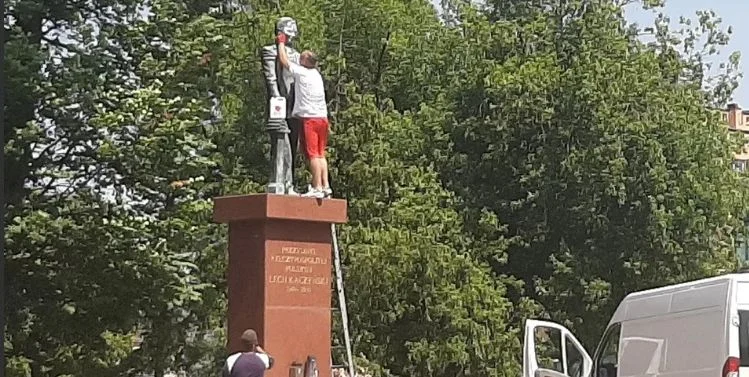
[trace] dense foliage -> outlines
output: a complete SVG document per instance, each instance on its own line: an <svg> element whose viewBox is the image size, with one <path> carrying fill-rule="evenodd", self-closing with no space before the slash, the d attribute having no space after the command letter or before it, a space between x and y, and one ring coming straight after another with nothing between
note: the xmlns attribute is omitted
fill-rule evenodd
<svg viewBox="0 0 749 377"><path fill-rule="evenodd" d="M592 348L620 298L634 290L718 274L735 268L734 241L744 223L745 179L731 170L732 155L742 141L729 134L711 109L724 104L736 87L738 56L731 56L714 75L708 74L709 57L728 37L713 13L699 13L696 21L682 20L678 27L659 16L654 25L629 25L622 14L626 6L659 10L658 0L491 0L474 4L460 0L311 0L223 2L211 0L92 0L88 1L10 0L5 11L6 175L6 348L8 376L161 376L170 371L187 371L190 376L215 376L224 353L226 229L210 222L212 196L262 191L267 175L267 137L263 130L264 89L257 48L272 41L273 22L281 14L295 16L301 30L301 46L319 52L328 87L333 132L329 154L335 195L349 199L350 220L341 235L356 355L373 373L385 376L518 376L520 368L522 322L530 316L564 321Z"/></svg>

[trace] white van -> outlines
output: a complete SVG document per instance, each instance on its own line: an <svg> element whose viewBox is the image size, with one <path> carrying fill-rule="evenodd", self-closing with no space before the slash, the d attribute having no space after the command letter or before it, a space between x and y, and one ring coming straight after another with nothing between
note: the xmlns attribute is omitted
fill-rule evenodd
<svg viewBox="0 0 749 377"><path fill-rule="evenodd" d="M749 377L749 274L733 274L633 293L625 297L613 315L592 357L586 351L570 331L558 324L544 321L528 320L525 326L523 377Z"/></svg>

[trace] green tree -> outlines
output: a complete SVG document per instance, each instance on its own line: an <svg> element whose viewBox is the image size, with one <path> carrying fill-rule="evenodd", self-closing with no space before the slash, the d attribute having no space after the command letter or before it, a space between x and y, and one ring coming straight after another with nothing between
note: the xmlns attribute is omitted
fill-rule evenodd
<svg viewBox="0 0 749 377"><path fill-rule="evenodd" d="M489 208L507 225L509 234L518 237L510 248L508 264L495 266L495 271L520 277L533 288L529 293L543 304L551 317L574 326L588 345L594 345L620 298L632 291L716 274L730 269L735 262L732 240L743 218L746 183L730 169L732 154L740 146L708 108L730 90L732 75L714 91L703 90L705 81L701 61L673 48L673 36L661 23L656 43L646 44L637 39L637 31L625 23L621 7L614 2L569 1L560 4L498 3L489 9L497 24L514 24L516 39L491 39L497 50L509 52L500 59L493 59L485 79L473 91L480 93L452 134L458 153L445 173L471 209ZM700 26L711 30L718 26L706 16ZM707 43L723 43L718 31Z"/></svg>
<svg viewBox="0 0 749 377"><path fill-rule="evenodd" d="M207 346L212 350L220 348L223 298L220 275L223 253L216 246L223 238L209 220L215 163L210 157L214 149L204 130L209 122L210 96L197 90L208 69L194 53L197 44L216 41L194 40L194 33L211 29L212 25L183 17L182 7L173 2L151 3L152 20L145 20L132 3L86 4L68 8L42 2L19 2L11 4L11 37L7 45L6 74L21 76L7 85L19 94L10 105L31 108L31 117L19 118L20 112L11 111L5 128L11 176L7 235L9 276L6 345L11 375L119 375L149 371L157 375L195 363L206 355L194 355ZM37 17L47 29L35 40L25 17ZM136 337L141 345L140 352L132 352Z"/></svg>
<svg viewBox="0 0 749 377"><path fill-rule="evenodd" d="M224 354L226 233L210 221L212 196L262 191L267 175L268 138L263 128L266 97L257 49L273 41L273 24L279 15L294 15L302 31L299 48L316 50L322 58L332 121L330 159L335 195L349 199L350 223L340 229L356 355L377 374L389 376L506 376L519 374L521 324L526 317L546 315L572 325L588 345L595 341L621 296L634 290L715 274L733 266L732 240L744 219L745 178L730 171L731 152L739 146L708 108L723 105L737 85L737 54L712 74L707 58L728 39L713 13L699 13L697 23L675 30L662 15L643 42L643 28L625 23L623 5L658 8L662 1L486 1L479 5L459 0L443 0L438 13L431 1L335 0L244 1L98 1L63 5L45 0L13 0L6 11L6 135L8 214L7 370L11 376L82 375L155 375L181 370L197 376L215 375Z"/></svg>
<svg viewBox="0 0 749 377"><path fill-rule="evenodd" d="M429 141L421 136L421 131L443 121L444 114L425 106L417 113L401 115L386 104L384 110L377 110L375 96L356 94L350 86L347 95L349 106L336 115L343 128L335 137L336 156L346 161L338 164L343 189L349 196L351 223L344 227L342 239L345 249L346 280L353 333L356 340L355 351L385 369L386 375L433 376L510 376L519 373L517 359L521 353L516 322L533 309L529 302L514 305L506 297L506 290L516 288L518 283L508 276L495 280L487 266L476 261L469 251L471 241L465 238L461 216L456 210L455 197L441 187L437 175L428 165L422 152Z"/></svg>

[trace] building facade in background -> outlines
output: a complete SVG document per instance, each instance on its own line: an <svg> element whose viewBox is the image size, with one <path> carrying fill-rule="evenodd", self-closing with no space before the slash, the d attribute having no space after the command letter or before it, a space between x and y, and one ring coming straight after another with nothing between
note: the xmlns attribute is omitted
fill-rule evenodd
<svg viewBox="0 0 749 377"><path fill-rule="evenodd" d="M727 124L729 130L742 133L747 140L747 144L745 144L741 151L735 154L733 165L734 169L740 172L745 172L749 166L749 110L743 110L736 102L728 105L726 109L722 109L721 119ZM749 243L746 236L741 236L736 240L737 252L737 256L742 267L749 267ZM746 223L749 225L749 218Z"/></svg>
<svg viewBox="0 0 749 377"><path fill-rule="evenodd" d="M736 102L728 105L726 109L721 110L722 121L728 125L729 130L742 133L747 139L747 143L741 151L735 154L734 169L741 172L746 171L749 166L749 110L743 110Z"/></svg>
<svg viewBox="0 0 749 377"><path fill-rule="evenodd" d="M730 129L738 130L745 132L749 132L749 110L742 110L740 106L736 102L728 105L726 109L723 110L723 119L728 125Z"/></svg>

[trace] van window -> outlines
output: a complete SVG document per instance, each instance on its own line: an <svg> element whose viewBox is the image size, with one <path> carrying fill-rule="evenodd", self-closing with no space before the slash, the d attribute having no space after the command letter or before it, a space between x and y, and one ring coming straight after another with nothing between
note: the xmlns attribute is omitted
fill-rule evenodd
<svg viewBox="0 0 749 377"><path fill-rule="evenodd" d="M739 328L740 359L740 366L744 367L749 366L749 311L745 310L739 310L739 317L740 321Z"/></svg>
<svg viewBox="0 0 749 377"><path fill-rule="evenodd" d="M605 333L594 360L594 377L616 377L618 370L618 355L620 335L621 326L617 323L610 326Z"/></svg>
<svg viewBox="0 0 749 377"><path fill-rule="evenodd" d="M538 326L534 330L536 361L539 368L557 372L565 375L569 377L583 377L583 349L576 344L572 335L567 333L563 334L561 330L557 328L542 326Z"/></svg>
<svg viewBox="0 0 749 377"><path fill-rule="evenodd" d="M583 357L581 352L568 336L565 336L565 349L567 358L566 360L568 368L567 375L570 377L582 377L583 369Z"/></svg>
<svg viewBox="0 0 749 377"><path fill-rule="evenodd" d="M562 332L558 329L539 326L535 330L535 334L537 362L539 367L545 369L552 370L560 373L564 373L561 340L562 342Z"/></svg>

